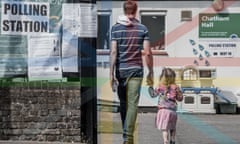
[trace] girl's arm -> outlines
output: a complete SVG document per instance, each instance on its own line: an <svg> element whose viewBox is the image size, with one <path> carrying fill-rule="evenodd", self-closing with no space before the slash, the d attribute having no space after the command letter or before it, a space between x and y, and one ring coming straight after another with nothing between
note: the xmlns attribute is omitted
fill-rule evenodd
<svg viewBox="0 0 240 144"><path fill-rule="evenodd" d="M182 101L183 100L183 96L182 92L178 86L177 85L176 92L176 97L177 101Z"/></svg>

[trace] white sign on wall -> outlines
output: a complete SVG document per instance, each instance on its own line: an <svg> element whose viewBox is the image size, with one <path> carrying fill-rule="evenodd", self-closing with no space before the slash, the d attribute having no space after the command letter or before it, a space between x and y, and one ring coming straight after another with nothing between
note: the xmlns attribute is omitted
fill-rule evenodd
<svg viewBox="0 0 240 144"><path fill-rule="evenodd" d="M207 40L201 41L201 45L203 45L209 53L209 56L212 57L236 57L237 51L237 49L240 45L240 41L236 40L231 40L227 39L225 40L221 39L223 40Z"/></svg>
<svg viewBox="0 0 240 144"><path fill-rule="evenodd" d="M79 45L78 40L79 37L88 38L97 37L97 11L96 4L76 3L64 3L62 9L62 25L63 29L62 40L62 64L63 72L78 72L79 63L78 62L78 52L79 54L78 45Z"/></svg>
<svg viewBox="0 0 240 144"><path fill-rule="evenodd" d="M236 54L237 47L239 44L240 43L232 42L217 42L213 43L214 42L208 44L209 51L210 51L212 56L215 57L234 57L235 52Z"/></svg>
<svg viewBox="0 0 240 144"><path fill-rule="evenodd" d="M67 37L69 36L65 36L63 37L62 46L62 66L63 72L78 72L78 38L73 36L71 37L72 36Z"/></svg>
<svg viewBox="0 0 240 144"><path fill-rule="evenodd" d="M63 5L63 14L62 18L63 28L63 34L69 33L73 35L75 35L79 37L97 37L97 9L96 4L91 4L79 3L81 4L73 3L66 3L64 4Z"/></svg>
<svg viewBox="0 0 240 144"><path fill-rule="evenodd" d="M60 52L60 39L58 35L56 34L39 34L37 35L29 35L28 40L28 74L29 80L42 80L61 79L62 77L61 61Z"/></svg>
<svg viewBox="0 0 240 144"><path fill-rule="evenodd" d="M1 4L2 8L1 9L1 34L20 35L22 35L32 33L48 33L49 31L49 12L50 6L49 8L49 3L39 2L27 2L7 1L3 0Z"/></svg>

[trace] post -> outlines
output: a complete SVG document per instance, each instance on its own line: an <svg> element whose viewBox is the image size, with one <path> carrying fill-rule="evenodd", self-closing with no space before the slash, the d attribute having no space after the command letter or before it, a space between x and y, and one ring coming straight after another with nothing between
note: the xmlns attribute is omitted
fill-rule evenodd
<svg viewBox="0 0 240 144"><path fill-rule="evenodd" d="M97 88L96 73L97 75L96 68L96 38L80 38L80 39L79 45L80 43L79 55L81 68L80 66L81 87L81 133L88 139L90 144L97 144ZM85 0L83 1L79 1L82 2L96 4L96 0Z"/></svg>
<svg viewBox="0 0 240 144"><path fill-rule="evenodd" d="M83 53L87 55L87 57L82 57L80 58L81 64L81 112L81 132L86 136L88 140L91 140L90 144L97 144L97 95L96 91L97 87L96 78L96 38L80 38L81 43L80 48L81 52L85 52Z"/></svg>
<svg viewBox="0 0 240 144"><path fill-rule="evenodd" d="M81 134L82 138L88 140L87 144L97 144L97 95L96 68L96 38L89 38L81 37L81 35L78 39L78 59L79 71L76 75L80 77L80 85L81 105ZM96 4L96 0L66 0L68 4L69 3L87 3Z"/></svg>

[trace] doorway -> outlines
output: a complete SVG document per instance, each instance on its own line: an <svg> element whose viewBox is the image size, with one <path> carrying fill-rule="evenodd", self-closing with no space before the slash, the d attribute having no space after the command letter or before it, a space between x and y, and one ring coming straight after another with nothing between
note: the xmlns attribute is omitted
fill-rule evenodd
<svg viewBox="0 0 240 144"><path fill-rule="evenodd" d="M149 32L150 40L151 44L151 48L155 50L165 50L165 33L166 29L165 24L166 15L166 11L151 11L143 10L145 11L140 11L141 23L145 25L148 28Z"/></svg>

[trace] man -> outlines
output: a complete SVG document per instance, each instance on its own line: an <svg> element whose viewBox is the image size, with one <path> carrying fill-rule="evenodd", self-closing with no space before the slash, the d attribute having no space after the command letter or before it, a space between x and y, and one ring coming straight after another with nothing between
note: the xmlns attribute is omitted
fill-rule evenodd
<svg viewBox="0 0 240 144"><path fill-rule="evenodd" d="M137 3L134 1L126 0L123 5L124 16L120 16L116 24L112 28L111 34L112 38L111 43L110 73L110 83L114 91L116 84L117 86L117 92L120 102L120 113L122 122L123 132L123 136L124 144L133 144L134 138L133 134L134 132L137 115L137 111L139 100L141 85L143 78L143 69L142 50L144 50L145 61L148 69L147 79L147 83L149 86L153 86L153 60L150 45L148 33L148 29L144 25L140 24L136 18L137 8Z"/></svg>

